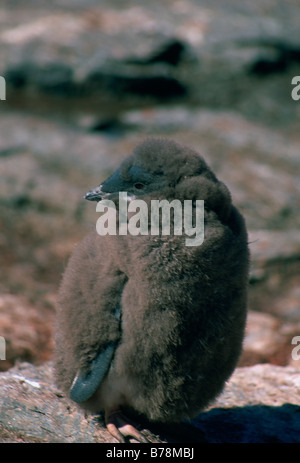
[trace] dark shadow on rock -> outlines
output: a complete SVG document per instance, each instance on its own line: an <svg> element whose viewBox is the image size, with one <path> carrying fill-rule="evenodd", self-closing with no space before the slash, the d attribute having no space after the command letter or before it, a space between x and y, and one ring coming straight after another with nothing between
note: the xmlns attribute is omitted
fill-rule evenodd
<svg viewBox="0 0 300 463"><path fill-rule="evenodd" d="M193 422L196 427L204 433L207 442L216 443L300 443L300 406L287 403L281 406L277 406L257 405L224 409L220 408L211 410L198 416Z"/></svg>
<svg viewBox="0 0 300 463"><path fill-rule="evenodd" d="M250 74L254 74L262 77L267 76L273 74L286 72L290 66L296 63L300 63L300 49L289 44L278 42L273 43L262 43L276 56L269 57L268 55L264 56L263 55L259 58L253 64L250 68Z"/></svg>
<svg viewBox="0 0 300 463"><path fill-rule="evenodd" d="M187 90L184 85L175 78L171 76L156 74L158 75L135 75L136 73L132 72L131 75L126 75L125 71L121 74L110 73L99 70L90 74L85 83L84 86L88 94L103 92L107 94L122 96L127 95L125 94L147 97L158 98L162 100L169 100L175 98L182 97L187 94Z"/></svg>
<svg viewBox="0 0 300 463"><path fill-rule="evenodd" d="M131 418L137 421L141 424L141 428L148 430L164 442L173 443L300 443L300 406L287 403L281 406L254 405L250 406L230 408L216 408L201 414L189 423L187 422L175 424L155 424L147 422L141 418L131 413Z"/></svg>
<svg viewBox="0 0 300 463"><path fill-rule="evenodd" d="M46 66L31 62L17 64L6 69L4 75L9 87L13 90L24 90L31 87L46 95L57 96L61 96L65 98L85 98L89 96L110 95L108 96L120 97L128 94L143 97L148 97L161 100L171 100L175 98L183 97L187 95L187 87L171 74L166 75L158 70L155 72L152 68L152 63L149 64L149 72L141 71L139 66L126 65L117 72L109 69L97 69L92 71L82 83L75 82L73 69L69 65L59 62L50 63ZM173 58L172 56L173 46L171 48L169 60L175 60L175 53Z"/></svg>
<svg viewBox="0 0 300 463"><path fill-rule="evenodd" d="M46 65L42 65L28 61L7 68L4 75L11 88L16 89L22 89L27 86L33 86L45 93L53 95L59 95L65 97L77 96L78 91L77 86L73 80L73 69L67 64L60 62L49 63Z"/></svg>
<svg viewBox="0 0 300 463"><path fill-rule="evenodd" d="M182 42L176 39L168 41L169 42L160 47L160 49L153 52L151 56L139 58L134 58L125 60L126 64L130 64L147 65L157 63L165 63L173 66L177 66L181 60L182 56L186 49L186 45Z"/></svg>
<svg viewBox="0 0 300 463"><path fill-rule="evenodd" d="M88 131L92 133L94 132L96 133L100 133L103 135L107 136L108 138L115 139L119 138L123 136L128 132L129 128L125 123L116 118L109 118L107 119L101 120L97 122L90 127Z"/></svg>

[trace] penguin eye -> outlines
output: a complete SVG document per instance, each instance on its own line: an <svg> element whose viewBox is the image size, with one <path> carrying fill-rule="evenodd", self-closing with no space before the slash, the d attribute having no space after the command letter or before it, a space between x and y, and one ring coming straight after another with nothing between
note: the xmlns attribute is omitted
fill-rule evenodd
<svg viewBox="0 0 300 463"><path fill-rule="evenodd" d="M135 183L134 186L136 189L140 190L144 188L144 184L140 183Z"/></svg>

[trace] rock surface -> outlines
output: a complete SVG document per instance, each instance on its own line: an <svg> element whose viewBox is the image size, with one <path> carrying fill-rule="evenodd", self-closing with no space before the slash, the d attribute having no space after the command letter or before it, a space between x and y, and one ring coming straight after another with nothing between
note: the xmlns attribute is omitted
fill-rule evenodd
<svg viewBox="0 0 300 463"><path fill-rule="evenodd" d="M147 436L150 442L195 442L264 443L284 442L293 443L300 442L300 397L299 393L300 383L299 368L274 366L266 364L237 369L230 380L221 396L204 412L191 422L167 426L144 425L143 433ZM66 400L53 384L51 364L35 367L29 364L23 363L0 375L0 439L4 442L88 442L111 443L115 441L105 429L102 418L94 416L86 417L76 407Z"/></svg>
<svg viewBox="0 0 300 463"><path fill-rule="evenodd" d="M196 0L170 2L166 5L158 1L149 2L132 0L108 2L84 1L44 2L34 0L24 7L22 0L16 0L12 9L9 2L3 2L0 24L0 74L5 76L8 82L9 99L18 102L22 94L28 104L39 105L39 99L43 97L48 110L50 104L53 110L58 102L75 99L80 107L99 112L99 104L139 104L155 100L160 103L180 99L191 103L218 108L233 107L253 118L263 115L273 122L288 122L298 111L291 97L291 78L299 73L300 51L300 34L299 30L300 6L293 0L282 2L278 0L247 0L238 4L231 0L202 1L200 6Z"/></svg>
<svg viewBox="0 0 300 463"><path fill-rule="evenodd" d="M270 363L276 365L287 365L292 364L296 366L300 366L300 361L293 360L292 354L294 346L291 340L300 333L300 323L296 324L287 322L283 323L279 318L267 313L249 311L248 314L243 350L239 363L240 366L254 365L258 363Z"/></svg>

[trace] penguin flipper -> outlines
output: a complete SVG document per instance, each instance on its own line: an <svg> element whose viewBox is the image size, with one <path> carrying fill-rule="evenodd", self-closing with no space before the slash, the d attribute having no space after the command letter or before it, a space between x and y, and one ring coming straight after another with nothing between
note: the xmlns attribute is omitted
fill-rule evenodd
<svg viewBox="0 0 300 463"><path fill-rule="evenodd" d="M79 370L74 379L71 386L70 393L70 398L74 401L78 403L83 402L87 400L94 394L104 378L110 367L114 354L116 347L117 342L111 342L100 352L92 362L91 369L89 373L84 375Z"/></svg>
<svg viewBox="0 0 300 463"><path fill-rule="evenodd" d="M102 349L91 363L90 373L84 374L78 371L72 383L70 391L70 399L78 403L86 401L94 394L106 375L109 369L118 343L115 341L107 344L103 351ZM114 314L117 320L121 321L121 308L120 303L117 303Z"/></svg>

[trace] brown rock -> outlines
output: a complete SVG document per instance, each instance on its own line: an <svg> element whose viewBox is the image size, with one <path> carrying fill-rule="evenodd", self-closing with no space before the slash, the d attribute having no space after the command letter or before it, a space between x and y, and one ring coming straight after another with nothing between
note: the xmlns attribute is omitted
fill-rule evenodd
<svg viewBox="0 0 300 463"><path fill-rule="evenodd" d="M7 294L0 296L0 335L5 339L6 353L6 359L0 361L0 371L8 370L17 360L34 362L40 364L50 359L53 347L52 336L53 310L49 309L38 310L38 308L31 305L23 298Z"/></svg>
<svg viewBox="0 0 300 463"><path fill-rule="evenodd" d="M269 314L250 311L248 311L247 322L242 355L240 359L239 366L245 366L254 365L258 363L269 363L279 365L287 365L291 357L291 337L287 330L284 334L282 331L282 324L281 320Z"/></svg>
<svg viewBox="0 0 300 463"><path fill-rule="evenodd" d="M251 231L249 235L252 265L249 293L249 307L256 311L263 312L267 312L274 315L282 320L296 324L300 322L300 302L299 279L300 262L299 258L300 254L300 243L299 234L296 229L286 229L282 230L263 230Z"/></svg>

